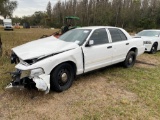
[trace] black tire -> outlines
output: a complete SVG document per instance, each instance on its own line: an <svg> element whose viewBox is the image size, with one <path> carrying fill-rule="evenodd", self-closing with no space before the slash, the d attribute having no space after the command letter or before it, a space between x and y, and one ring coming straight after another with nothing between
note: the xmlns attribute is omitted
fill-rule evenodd
<svg viewBox="0 0 160 120"><path fill-rule="evenodd" d="M51 89L52 90L53 90L57 92L61 92L70 88L72 84L74 79L75 71L74 71L72 66L71 65L67 63L65 63L58 65L51 73L50 81Z"/></svg>
<svg viewBox="0 0 160 120"><path fill-rule="evenodd" d="M157 51L158 44L156 43L154 43L150 51L150 54L155 54Z"/></svg>
<svg viewBox="0 0 160 120"><path fill-rule="evenodd" d="M125 62L124 60L123 65L126 69L127 68L133 67L136 61L136 53L133 51L129 51L129 52L126 57Z"/></svg>

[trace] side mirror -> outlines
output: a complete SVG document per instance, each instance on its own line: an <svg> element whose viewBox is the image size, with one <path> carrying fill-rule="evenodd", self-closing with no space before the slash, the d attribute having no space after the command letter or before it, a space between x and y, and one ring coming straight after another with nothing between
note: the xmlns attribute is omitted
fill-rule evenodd
<svg viewBox="0 0 160 120"><path fill-rule="evenodd" d="M86 47L90 47L90 46L94 45L94 40L89 40L89 41L86 45Z"/></svg>

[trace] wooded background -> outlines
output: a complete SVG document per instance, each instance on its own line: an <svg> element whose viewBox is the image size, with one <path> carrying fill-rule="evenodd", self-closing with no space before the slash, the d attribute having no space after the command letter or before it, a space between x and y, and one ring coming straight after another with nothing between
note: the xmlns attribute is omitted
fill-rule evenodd
<svg viewBox="0 0 160 120"><path fill-rule="evenodd" d="M51 19L55 20L56 25L61 25L63 22L64 17L68 15L74 15L80 17L81 19L80 21L82 26L95 25L103 25L118 26L124 28L131 29L135 29L139 28L140 29L145 28L143 29L154 28L159 28L160 26L160 0L70 0L66 2L60 2L60 1L54 6L52 10L52 14L48 14ZM47 8L49 8L49 3ZM52 9L48 9L48 11L50 10Z"/></svg>
<svg viewBox="0 0 160 120"><path fill-rule="evenodd" d="M21 18L17 17L13 18L14 23L15 22L19 22L22 24L25 22L29 22L31 26L32 25L36 25L52 27L58 27L58 28L65 24L64 22L65 20L65 16L76 16L80 18L80 20L77 24L77 25L82 26L88 26L103 25L116 26L124 28L130 31L134 30L138 31L142 29L160 28L160 0L64 0L59 0L53 7L50 1L46 7L46 11L38 11L33 14L33 15L29 16L25 16Z"/></svg>

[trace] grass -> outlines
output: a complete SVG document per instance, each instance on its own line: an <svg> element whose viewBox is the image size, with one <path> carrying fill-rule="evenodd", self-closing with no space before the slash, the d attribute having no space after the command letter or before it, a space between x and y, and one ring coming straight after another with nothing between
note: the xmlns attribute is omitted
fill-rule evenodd
<svg viewBox="0 0 160 120"><path fill-rule="evenodd" d="M2 36L3 48L3 55L0 59L0 119L5 120L11 120L9 119L18 120L27 119L48 120L90 120L104 120L108 119L119 120L132 120L136 119L143 120L160 120L160 79L160 51L156 54L152 55L146 53L138 57L138 61L144 61L142 62L137 62L134 67L129 69L124 69L120 64L111 66L79 76L70 89L61 93L56 93L51 91L49 94L45 95L41 92L24 90L13 90L7 91L4 89L6 85L11 79L9 74L4 74L5 72L14 70L14 65L10 65L10 57L9 57L11 48L16 46L38 38L45 34L49 34L53 33L53 30L45 29L20 29L13 31L4 31L0 28L0 32Z"/></svg>

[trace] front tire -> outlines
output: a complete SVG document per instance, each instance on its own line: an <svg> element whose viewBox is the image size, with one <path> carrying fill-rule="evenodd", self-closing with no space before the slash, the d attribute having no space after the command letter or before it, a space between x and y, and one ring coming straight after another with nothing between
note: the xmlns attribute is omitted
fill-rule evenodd
<svg viewBox="0 0 160 120"><path fill-rule="evenodd" d="M75 71L74 71L72 66L71 65L67 63L62 63L64 64L61 64L54 69L51 73L50 81L51 87L51 89L57 92L61 92L70 88L72 84L74 79L74 75Z"/></svg>
<svg viewBox="0 0 160 120"><path fill-rule="evenodd" d="M129 52L126 57L125 62L124 60L123 65L126 69L127 68L133 67L136 61L136 53L133 51L129 51Z"/></svg>
<svg viewBox="0 0 160 120"><path fill-rule="evenodd" d="M158 44L156 43L154 43L150 51L150 54L155 54L157 51Z"/></svg>

